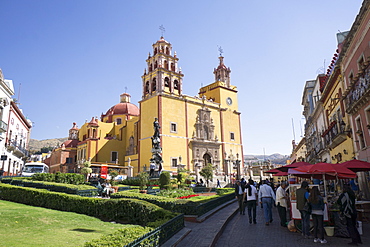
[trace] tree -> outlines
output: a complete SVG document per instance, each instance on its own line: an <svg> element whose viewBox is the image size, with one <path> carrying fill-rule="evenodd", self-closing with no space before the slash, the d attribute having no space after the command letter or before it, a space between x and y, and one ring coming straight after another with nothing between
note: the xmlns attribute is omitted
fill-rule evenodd
<svg viewBox="0 0 370 247"><path fill-rule="evenodd" d="M145 190L143 189L147 187L146 186L149 180L149 174L146 172L142 172L138 174L139 182L140 190Z"/></svg>
<svg viewBox="0 0 370 247"><path fill-rule="evenodd" d="M83 163L83 167L81 168L80 172L85 175L85 181L87 181L87 178L88 174L92 173L91 163L90 161L87 161Z"/></svg>
<svg viewBox="0 0 370 247"><path fill-rule="evenodd" d="M111 183L112 185L117 183L116 182L115 180L114 182L115 176L116 178L119 174L117 170L115 169L109 169L109 174L111 178Z"/></svg>
<svg viewBox="0 0 370 247"><path fill-rule="evenodd" d="M209 184L209 180L212 180L213 178L213 168L212 164L208 164L207 166L203 167L201 171L198 173L202 176L203 176L206 181L207 185L207 188Z"/></svg>
<svg viewBox="0 0 370 247"><path fill-rule="evenodd" d="M169 186L171 181L170 177L170 173L166 171L163 171L160 175L159 179L160 187L161 189L166 188L164 189L169 189Z"/></svg>

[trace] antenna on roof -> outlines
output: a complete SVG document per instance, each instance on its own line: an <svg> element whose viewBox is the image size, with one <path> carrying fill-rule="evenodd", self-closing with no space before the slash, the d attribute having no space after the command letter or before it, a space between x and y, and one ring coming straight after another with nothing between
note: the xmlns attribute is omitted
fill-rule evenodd
<svg viewBox="0 0 370 247"><path fill-rule="evenodd" d="M295 135L294 124L293 119L292 117L292 123L293 135L293 139L295 142Z"/></svg>
<svg viewBox="0 0 370 247"><path fill-rule="evenodd" d="M17 104L20 104L20 93L21 87L21 83L19 83L18 95Z"/></svg>

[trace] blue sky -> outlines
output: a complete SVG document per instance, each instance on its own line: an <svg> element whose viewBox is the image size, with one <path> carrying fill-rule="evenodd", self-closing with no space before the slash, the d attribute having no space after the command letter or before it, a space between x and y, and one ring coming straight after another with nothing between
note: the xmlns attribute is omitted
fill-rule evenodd
<svg viewBox="0 0 370 247"><path fill-rule="evenodd" d="M222 46L225 64L231 68L231 84L238 87L239 109L242 114L242 134L245 154L290 154L292 149L293 131L293 119L296 141L300 141L304 126L301 101L305 81L315 79L319 70L330 63L337 46L336 32L349 30L362 4L362 0L316 0L306 1L288 0L280 1L268 0L230 1L208 0L168 1L79 0L0 0L1 15L0 66L6 79L14 80L16 96L25 115L35 123L30 137L39 140L66 137L74 121L81 127L87 119L100 115L119 102L119 95L127 90L132 96L131 102L136 104L141 99L142 87L141 77L146 66L145 61L153 45L161 36L160 25L165 26L164 38L171 43L179 59L179 64L184 74L183 93L195 97L199 88L214 81L213 69L218 65L218 46Z"/></svg>

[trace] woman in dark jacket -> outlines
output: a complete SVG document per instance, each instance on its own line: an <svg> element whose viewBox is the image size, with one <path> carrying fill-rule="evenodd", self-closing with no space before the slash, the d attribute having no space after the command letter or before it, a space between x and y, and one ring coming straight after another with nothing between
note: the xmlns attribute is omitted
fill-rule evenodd
<svg viewBox="0 0 370 247"><path fill-rule="evenodd" d="M340 206L340 210L343 215L345 216L347 224L347 228L350 236L352 238L352 242L348 243L351 245L355 245L355 247L358 243L362 243L362 241L359 233L357 229L356 224L357 213L355 205L355 194L351 188L349 184L345 184L343 189L343 193L340 196L337 202Z"/></svg>
<svg viewBox="0 0 370 247"><path fill-rule="evenodd" d="M314 242L316 243L320 242L321 243L327 243L327 239L324 239L324 235L323 218L325 205L323 199L320 194L320 192L318 188L318 186L314 186L311 191L308 201L310 203L312 210L312 217L314 225ZM320 238L318 238L318 232L320 232Z"/></svg>

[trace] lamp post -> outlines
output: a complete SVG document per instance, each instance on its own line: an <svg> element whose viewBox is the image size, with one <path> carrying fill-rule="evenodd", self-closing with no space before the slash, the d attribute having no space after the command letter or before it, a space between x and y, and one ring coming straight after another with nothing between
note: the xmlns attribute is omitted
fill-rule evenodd
<svg viewBox="0 0 370 247"><path fill-rule="evenodd" d="M240 164L239 155L237 152L236 157L236 161L235 161L237 172L237 180L240 180Z"/></svg>

